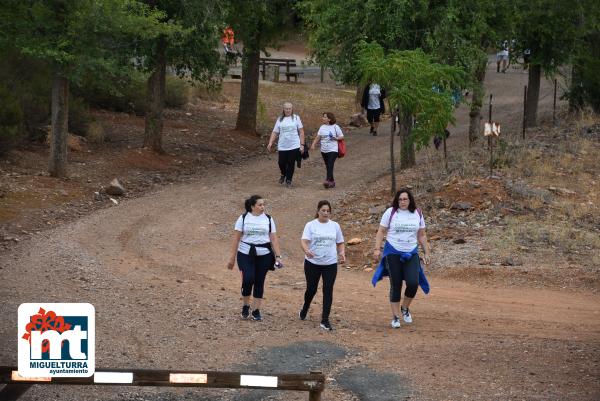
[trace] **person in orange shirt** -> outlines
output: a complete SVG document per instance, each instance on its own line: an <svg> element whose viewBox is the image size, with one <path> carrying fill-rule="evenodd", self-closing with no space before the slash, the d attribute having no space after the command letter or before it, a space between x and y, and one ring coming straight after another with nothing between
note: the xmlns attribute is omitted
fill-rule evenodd
<svg viewBox="0 0 600 401"><path fill-rule="evenodd" d="M234 45L234 33L233 29L229 26L224 29L223 33L222 42L224 46L227 53L233 53L235 52L233 47Z"/></svg>

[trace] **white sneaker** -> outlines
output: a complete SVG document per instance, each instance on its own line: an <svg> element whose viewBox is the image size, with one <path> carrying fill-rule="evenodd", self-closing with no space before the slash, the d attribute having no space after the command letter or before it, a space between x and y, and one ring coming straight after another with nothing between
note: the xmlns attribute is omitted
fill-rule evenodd
<svg viewBox="0 0 600 401"><path fill-rule="evenodd" d="M408 308L401 308L401 310L404 322L409 324L413 322L412 319L412 317L410 313Z"/></svg>
<svg viewBox="0 0 600 401"><path fill-rule="evenodd" d="M394 316L393 320L391 322L391 327L394 328L400 328L401 326L401 324L399 318L400 317Z"/></svg>

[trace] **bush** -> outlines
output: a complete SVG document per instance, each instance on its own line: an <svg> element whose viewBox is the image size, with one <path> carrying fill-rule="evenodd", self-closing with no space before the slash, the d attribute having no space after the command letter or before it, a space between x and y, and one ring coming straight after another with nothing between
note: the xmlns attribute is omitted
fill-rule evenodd
<svg viewBox="0 0 600 401"><path fill-rule="evenodd" d="M6 109L8 104L12 104L11 110L1 110L5 118L11 119L15 117L14 100L16 100L21 118L21 122L18 129L4 127L0 135L5 139L10 136L14 139L20 135L25 135L29 138L34 138L39 127L49 123L51 102L52 72L50 67L43 62L23 55L13 49L4 49L0 54L0 87L10 95L8 101L5 93L0 99L0 107ZM0 125L4 125L1 121Z"/></svg>
<svg viewBox="0 0 600 401"><path fill-rule="evenodd" d="M81 98L72 96L69 99L69 106L68 129L69 133L73 133L81 136L85 136L89 125L91 120L89 116L88 107Z"/></svg>
<svg viewBox="0 0 600 401"><path fill-rule="evenodd" d="M189 95L189 91L187 83L182 79L178 77L169 75L166 77L165 98L165 106L173 108L179 108L185 105L188 101Z"/></svg>
<svg viewBox="0 0 600 401"><path fill-rule="evenodd" d="M145 111L146 75L137 71L133 71L129 75L114 79L113 88L94 79L85 80L79 85L72 88L73 94L82 98L89 105L99 108L121 112L134 113L138 115L143 115Z"/></svg>
<svg viewBox="0 0 600 401"><path fill-rule="evenodd" d="M8 150L22 131L23 119L23 114L18 99L10 94L6 87L0 85L0 112L0 154Z"/></svg>
<svg viewBox="0 0 600 401"><path fill-rule="evenodd" d="M112 89L95 81L86 81L74 89L74 93L82 98L90 105L100 108L117 111L131 113L138 115L144 115L146 108L146 96L148 75L138 71L134 71L128 76L117 79L114 86L119 90ZM176 108L183 106L188 102L188 87L185 81L175 76L166 76L165 101L165 106Z"/></svg>

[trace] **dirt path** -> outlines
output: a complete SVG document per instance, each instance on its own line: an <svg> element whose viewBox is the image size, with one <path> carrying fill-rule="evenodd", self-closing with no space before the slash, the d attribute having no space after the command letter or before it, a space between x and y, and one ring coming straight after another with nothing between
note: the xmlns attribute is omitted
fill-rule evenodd
<svg viewBox="0 0 600 401"><path fill-rule="evenodd" d="M316 312L307 323L295 318L305 287L298 241L304 223L312 218L317 201L326 198L335 202L363 190L387 171L389 131L384 125L380 137L372 137L363 129L348 135L349 157L336 163L336 190L325 191L320 185L325 170L316 151L297 173L293 189L279 187L275 155L264 155L238 166L212 168L194 184L176 186L143 198L130 200L24 242L8 254L0 256L0 270L3 322L0 326L0 364L16 364L16 309L21 302L89 302L95 305L97 328L97 366L229 370L237 366L250 366L262 370L293 371L299 366L321 367L331 379L323 400L349 400L426 399L437 400L480 399L484 400L529 399L593 400L600 398L600 296L556 290L491 287L480 287L432 275L432 295L419 295L413 307L415 324L394 331L388 327L387 281L372 289L367 272L339 269L333 309L334 333L320 332ZM239 274L225 270L233 222L241 210L243 199L254 192L264 196L276 221L287 268L268 275L264 323L239 321ZM32 389L23 399L50 399L59 394L61 399L162 399L163 390L115 388L71 388ZM489 86L513 95L495 94L496 114L504 121L520 121L518 88L527 76L519 72L496 75L490 65ZM167 393L185 399L235 399L236 392L185 391ZM276 365L265 363L263 357L279 347L292 350ZM305 399L306 395L267 393L276 399ZM462 134L451 137L451 146L462 146L467 141ZM458 128L465 126L465 111L460 109ZM341 349L329 359L321 357L330 349ZM551 99L544 98L543 109L547 112ZM395 377L394 387L384 387ZM381 393L371 387L378 382ZM315 363L300 364L303 358ZM313 310L321 308L318 298ZM317 354L313 344L321 344Z"/></svg>

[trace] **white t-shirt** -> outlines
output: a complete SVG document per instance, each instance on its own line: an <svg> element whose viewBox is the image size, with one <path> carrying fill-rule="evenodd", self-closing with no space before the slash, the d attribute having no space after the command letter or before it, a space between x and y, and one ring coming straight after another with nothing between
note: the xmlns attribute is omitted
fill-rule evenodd
<svg viewBox="0 0 600 401"><path fill-rule="evenodd" d="M331 220L326 223L319 222L317 218L306 224L301 239L310 241L309 250L316 256L312 258L305 257L305 259L314 264L319 265L329 265L337 263L337 249L336 245L344 242L344 240L341 229L338 223Z"/></svg>
<svg viewBox="0 0 600 401"><path fill-rule="evenodd" d="M247 213L242 226L242 214L236 221L234 229L243 233L241 240L238 247L238 251L247 255L249 254L250 248L249 244L262 244L271 242L269 235L269 219L264 213L258 216L255 216L251 213ZM258 247L256 249L257 256L261 256L266 255L270 252L268 248ZM271 217L271 232L275 233L276 231L274 220Z"/></svg>
<svg viewBox="0 0 600 401"><path fill-rule="evenodd" d="M300 148L300 140L299 131L303 126L300 117L294 114L294 115L281 119L279 116L277 119L273 131L279 134L278 137L278 151L284 151L291 150Z"/></svg>
<svg viewBox="0 0 600 401"><path fill-rule="evenodd" d="M381 219L380 226L388 228L387 237L387 241L397 250L403 252L410 252L418 245L417 233L420 228L425 228L425 223L423 218L416 209L414 214L407 210L398 209L390 222L390 218L393 208L389 207L384 213Z"/></svg>
<svg viewBox="0 0 600 401"><path fill-rule="evenodd" d="M338 152L338 140L335 138L343 138L344 136L342 131L340 127L336 124L330 125L322 124L318 131L318 135L320 136L320 140L321 152L325 153L332 152Z"/></svg>
<svg viewBox="0 0 600 401"><path fill-rule="evenodd" d="M369 90L369 94L368 109L375 110L377 110L381 108L380 98L381 90L379 85L374 83L370 85Z"/></svg>

